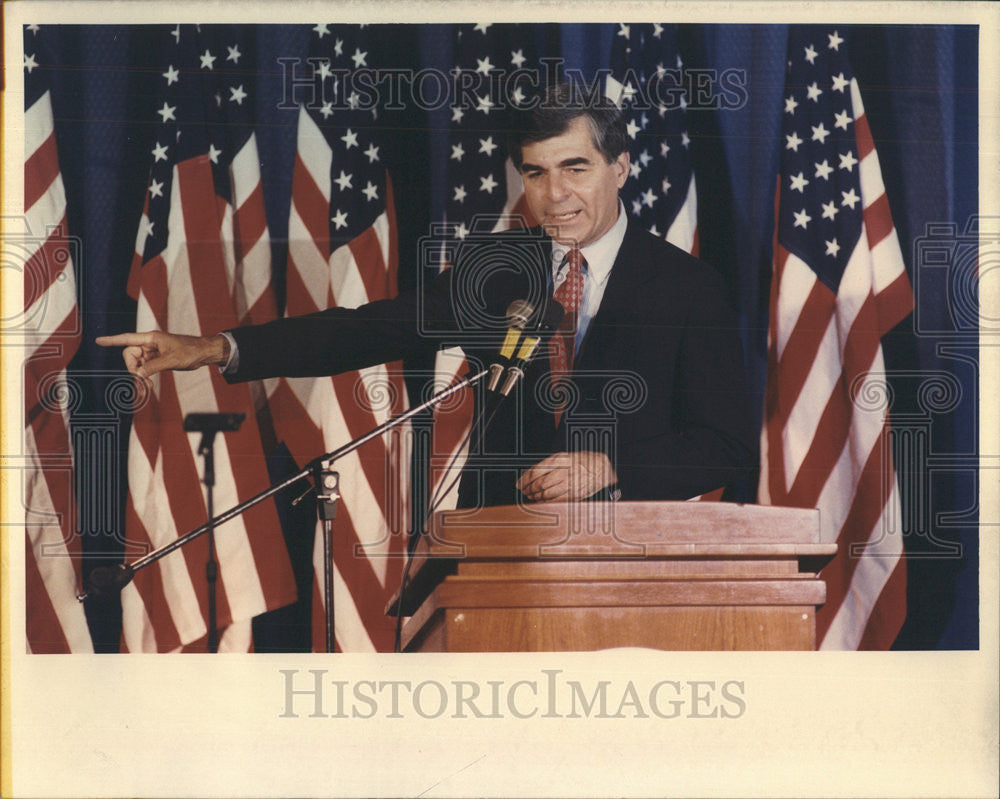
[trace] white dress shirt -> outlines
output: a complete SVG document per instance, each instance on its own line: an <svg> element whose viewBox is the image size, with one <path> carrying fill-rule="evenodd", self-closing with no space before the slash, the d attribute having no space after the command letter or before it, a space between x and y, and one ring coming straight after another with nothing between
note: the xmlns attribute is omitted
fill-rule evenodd
<svg viewBox="0 0 1000 799"><path fill-rule="evenodd" d="M616 222L602 237L580 249L584 260L583 273L584 283L578 318L578 325L574 346L574 353L579 350L591 322L599 309L613 265L625 235L627 220L624 206L619 199L618 216ZM569 268L566 256L571 247L553 241L552 254L552 283L553 293L566 279Z"/></svg>

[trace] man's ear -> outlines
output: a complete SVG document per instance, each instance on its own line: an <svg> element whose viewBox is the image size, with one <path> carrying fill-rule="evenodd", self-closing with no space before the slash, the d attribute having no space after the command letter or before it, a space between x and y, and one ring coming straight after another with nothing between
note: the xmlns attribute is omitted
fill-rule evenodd
<svg viewBox="0 0 1000 799"><path fill-rule="evenodd" d="M617 188L621 190L629 174L630 168L630 162L629 153L626 151L619 155L615 162Z"/></svg>

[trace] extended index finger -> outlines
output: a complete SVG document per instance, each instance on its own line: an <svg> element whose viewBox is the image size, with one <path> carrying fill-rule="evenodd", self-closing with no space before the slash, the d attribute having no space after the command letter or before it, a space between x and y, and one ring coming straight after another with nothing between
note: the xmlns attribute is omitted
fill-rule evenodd
<svg viewBox="0 0 1000 799"><path fill-rule="evenodd" d="M94 340L98 345L107 347L122 346L154 346L155 342L153 332L137 333L125 333L107 336L99 336Z"/></svg>

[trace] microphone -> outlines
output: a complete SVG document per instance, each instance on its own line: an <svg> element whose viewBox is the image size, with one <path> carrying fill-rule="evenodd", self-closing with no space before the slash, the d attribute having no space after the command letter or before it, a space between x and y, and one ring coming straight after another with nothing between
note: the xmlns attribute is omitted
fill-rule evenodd
<svg viewBox="0 0 1000 799"><path fill-rule="evenodd" d="M543 339L551 334L560 324L565 313L564 307L557 301L554 300L547 305L544 314L534 327L531 333L525 335L517 351L515 360L508 369L499 393L504 397L508 396L516 384L524 375L524 369L535 356Z"/></svg>
<svg viewBox="0 0 1000 799"><path fill-rule="evenodd" d="M534 312L534 308L528 300L519 299L511 302L506 311L508 329L499 352L499 360L491 364L487 387L488 392L496 392L505 369L505 365L509 365L516 352L522 334Z"/></svg>
<svg viewBox="0 0 1000 799"><path fill-rule="evenodd" d="M110 567L98 567L93 569L85 582L85 592L77 597L81 602L88 596L106 596L122 590L133 579L134 571L130 565L125 563Z"/></svg>

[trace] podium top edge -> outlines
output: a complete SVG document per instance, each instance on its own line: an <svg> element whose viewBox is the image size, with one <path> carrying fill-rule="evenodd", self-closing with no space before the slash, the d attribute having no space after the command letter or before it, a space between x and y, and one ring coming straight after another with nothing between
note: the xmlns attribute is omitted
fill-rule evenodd
<svg viewBox="0 0 1000 799"><path fill-rule="evenodd" d="M621 542L640 544L677 544L714 542L739 544L777 542L806 544L820 542L819 510L716 502L665 501L661 502L545 503L441 511L434 515L430 526L431 538L439 542L467 543L495 538L507 542L550 544L583 537L592 541L606 536Z"/></svg>

